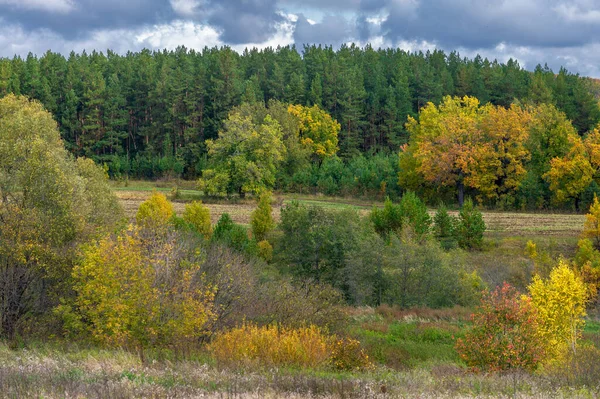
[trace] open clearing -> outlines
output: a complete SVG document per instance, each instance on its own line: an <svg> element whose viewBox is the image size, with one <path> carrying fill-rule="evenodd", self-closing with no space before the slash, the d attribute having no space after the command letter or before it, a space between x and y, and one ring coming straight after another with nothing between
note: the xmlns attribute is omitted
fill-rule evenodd
<svg viewBox="0 0 600 399"><path fill-rule="evenodd" d="M539 213L484 211L483 215L488 229L488 234L502 237L535 237L533 236L574 238L580 235L585 217L579 214ZM345 208L353 208L363 215L367 215L373 205L382 206L380 202L362 200L300 195L285 195L274 198L273 215L277 222L280 218L281 206L295 199L302 203L340 209ZM231 202L223 201L205 204L210 209L212 222L216 223L223 213L228 213L236 223L249 224L250 216L256 205L252 200ZM153 187L149 186L136 187L127 188L119 188L114 191L122 204L128 217L134 217L139 205L151 196ZM174 206L178 215L182 214L186 201L174 201ZM171 189L155 187L158 191L162 191L168 196ZM183 190L185 196L193 194L194 190ZM432 215L436 210L431 210Z"/></svg>

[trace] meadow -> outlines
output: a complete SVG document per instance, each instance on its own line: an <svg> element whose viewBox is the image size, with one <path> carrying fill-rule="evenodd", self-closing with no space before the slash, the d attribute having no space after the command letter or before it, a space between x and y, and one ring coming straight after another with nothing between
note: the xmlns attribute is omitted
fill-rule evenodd
<svg viewBox="0 0 600 399"><path fill-rule="evenodd" d="M374 367L360 371L308 370L292 367L224 367L203 351L182 356L169 350L150 350L144 362L132 351L96 347L83 341L52 340L39 343L32 341L0 345L0 398L34 397L47 398L157 398L161 397L262 398L280 397L297 398L381 398L394 397L415 398L490 398L495 397L544 398L589 398L598 396L598 386L585 378L575 383L563 375L516 373L476 374L469 372L461 362L453 345L457 338L463 337L470 323L471 309L458 306L444 309L419 308L404 310L384 305L377 307L346 307L345 312L348 318L347 335L360 341ZM518 278L523 269L532 268L524 249L530 239L554 255L573 256L585 216L576 214L483 211L483 216L487 226L484 251L466 253L467 261L479 265L479 273L501 279ZM112 182L112 187L128 217L133 219L140 204L157 191L172 197L175 210L180 216L189 200L205 199L190 185L175 189L177 183L132 181L126 185ZM273 218L279 223L281 208L292 201L339 210L351 208L366 216L374 206L381 207L383 202L322 196L280 195L273 199ZM213 225L225 213L229 213L234 222L248 226L255 206L254 200L213 200L204 201L210 211ZM589 317L583 339L596 344L600 342L600 323ZM590 376L596 378L595 369L591 365Z"/></svg>

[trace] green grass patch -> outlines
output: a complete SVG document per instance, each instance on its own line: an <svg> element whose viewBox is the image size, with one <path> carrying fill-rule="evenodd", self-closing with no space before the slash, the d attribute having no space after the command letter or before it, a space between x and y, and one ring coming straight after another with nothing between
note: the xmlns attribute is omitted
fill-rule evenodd
<svg viewBox="0 0 600 399"><path fill-rule="evenodd" d="M411 368L426 364L437 363L460 363L459 358L454 348L455 339L464 335L464 326L458 323L417 321L394 321L388 324L384 320L359 323L356 324L351 333L356 339L360 340L372 360L380 364L397 369Z"/></svg>

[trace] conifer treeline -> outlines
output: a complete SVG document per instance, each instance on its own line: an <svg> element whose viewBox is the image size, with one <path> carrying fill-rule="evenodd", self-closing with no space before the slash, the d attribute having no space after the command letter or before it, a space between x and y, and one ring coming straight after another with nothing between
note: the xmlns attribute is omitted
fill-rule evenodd
<svg viewBox="0 0 600 399"><path fill-rule="evenodd" d="M84 155L109 166L111 174L153 178L167 173L195 177L205 165L206 154L205 139L216 138L222 122L233 107L245 102L267 101L274 99L289 103L321 106L341 123L340 155L347 159L356 154L391 150L395 152L408 138L404 125L408 115L416 116L418 110L428 102L439 103L444 95L475 96L485 103L507 106L516 99L523 102L553 103L569 117L581 135L589 130L600 121L600 110L587 81L562 69L556 74L548 68L538 66L532 74L511 59L505 64L477 57L472 59L461 58L457 52L446 54L440 51L411 53L395 49L376 50L370 47L342 46L339 50L314 45L304 47L300 53L295 47L246 51L240 54L227 47L195 51L181 47L173 51L144 51L120 55L111 51L73 54L66 58L50 51L39 58L30 54L27 58L0 59L0 97L10 92L40 100L55 117L70 151L77 155Z"/></svg>

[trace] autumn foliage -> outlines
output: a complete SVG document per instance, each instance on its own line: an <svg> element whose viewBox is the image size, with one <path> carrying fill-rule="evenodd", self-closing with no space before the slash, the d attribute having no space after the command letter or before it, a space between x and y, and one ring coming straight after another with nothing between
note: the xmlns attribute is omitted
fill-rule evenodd
<svg viewBox="0 0 600 399"><path fill-rule="evenodd" d="M64 317L67 328L74 332L88 332L94 341L111 346L125 346L142 350L149 347L184 344L197 341L203 334L203 327L213 316L214 289L203 281L201 266L200 253L191 252L178 246L179 239L174 235L149 242L140 237L138 228L131 226L127 232L115 238L109 237L84 247L82 262L73 269L74 289L78 295L73 304L62 305L58 310Z"/></svg>
<svg viewBox="0 0 600 399"><path fill-rule="evenodd" d="M588 289L580 277L574 272L566 261L560 260L559 265L552 270L548 279L544 280L538 276L534 277L533 281L529 287L532 303L539 316L539 325L538 334L544 344L549 359L559 358L566 350L576 351L576 344L581 335L585 323L586 307L588 300Z"/></svg>
<svg viewBox="0 0 600 399"><path fill-rule="evenodd" d="M335 120L325 111L316 105L309 107L298 105L290 105L287 112L299 119L300 125L300 141L316 158L321 159L334 155L338 149L338 134L341 128L340 124Z"/></svg>
<svg viewBox="0 0 600 399"><path fill-rule="evenodd" d="M540 322L535 308L528 297L521 298L518 292L507 283L484 296L480 305L472 316L473 328L466 334L465 338L457 340L456 348L462 358L468 366L477 371L534 370L543 359L545 343L538 333Z"/></svg>
<svg viewBox="0 0 600 399"><path fill-rule="evenodd" d="M231 366L258 366L262 367L283 366L305 367L317 368L330 367L337 370L360 370L372 367L369 359L358 340L347 338L338 338L328 334L314 325L305 327L291 328L278 325L260 326L245 324L241 326L219 334L209 346L209 350L220 364Z"/></svg>

